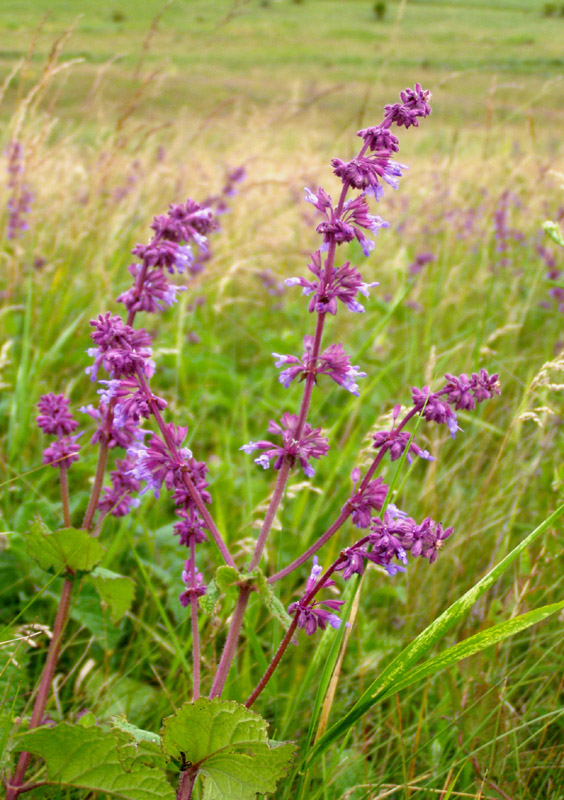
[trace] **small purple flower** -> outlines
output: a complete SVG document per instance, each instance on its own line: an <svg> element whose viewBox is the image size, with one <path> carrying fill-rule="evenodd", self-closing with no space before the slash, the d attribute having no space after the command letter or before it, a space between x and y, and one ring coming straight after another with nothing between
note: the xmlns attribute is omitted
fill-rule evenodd
<svg viewBox="0 0 564 800"><path fill-rule="evenodd" d="M122 517L127 515L130 511L132 507L138 507L140 503L139 499L130 497L133 492L138 493L140 489L140 482L131 475L133 464L130 459L126 458L121 460L116 460L116 469L110 472L112 487L105 487L103 495L98 504L99 510L103 513L110 513L116 517Z"/></svg>
<svg viewBox="0 0 564 800"><path fill-rule="evenodd" d="M98 391L101 397L101 404L107 405L113 400L117 400L114 407L114 413L113 424L115 428L121 428L132 424L137 426L141 419L150 419L152 411L145 393L140 387L136 378L128 378L120 380L100 380L99 384L103 384L107 387ZM151 394L152 401L160 412L167 407L167 402L157 395Z"/></svg>
<svg viewBox="0 0 564 800"><path fill-rule="evenodd" d="M122 302L127 310L131 312L145 311L151 313L162 311L164 307L173 305L177 300L177 293L186 291L186 287L178 286L168 282L163 272L159 268L148 272L139 291L135 283L130 289L123 293L117 298L117 302ZM135 278L142 267L138 264L133 264L128 269Z"/></svg>
<svg viewBox="0 0 564 800"><path fill-rule="evenodd" d="M76 440L83 434L81 433L75 435L61 438L54 442L43 451L43 464L48 464L56 468L61 468L68 469L73 463L79 459L78 455L80 447Z"/></svg>
<svg viewBox="0 0 564 800"><path fill-rule="evenodd" d="M301 601L292 603L288 608L289 615L298 612L298 626L306 631L306 635L312 635L319 628L323 630L329 625L335 629L341 627L342 621L336 614L318 607L324 605L337 612L345 601L329 599L327 600L310 602L306 607ZM323 570L319 563L316 555L313 560L313 568L306 584L305 596L315 587ZM323 588L336 585L332 580L328 580L323 583Z"/></svg>
<svg viewBox="0 0 564 800"><path fill-rule="evenodd" d="M99 424L91 440L91 444L95 444L102 441L107 436L107 446L111 449L118 447L128 450L138 442L142 442L147 432L139 429L135 420L131 418L121 420L118 426L114 418L111 425L107 431L107 420L108 408L102 401L97 409L91 404L80 408L81 413L87 414Z"/></svg>
<svg viewBox="0 0 564 800"><path fill-rule="evenodd" d="M190 198L183 204L170 204L168 214L155 217L151 226L159 239L164 239L177 243L193 241L201 247L206 245L206 235L216 226L211 208L205 208Z"/></svg>
<svg viewBox="0 0 564 800"><path fill-rule="evenodd" d="M411 126L418 126L418 118L428 116L431 112L429 101L431 97L431 93L427 90L423 90L420 84L416 84L414 89L408 88L400 93L401 103L385 106L385 118L382 127L389 128L392 123L408 128Z"/></svg>
<svg viewBox="0 0 564 800"><path fill-rule="evenodd" d="M143 329L136 330L124 323L120 317L107 312L104 316L99 315L97 319L89 322L95 329L91 335L92 339L97 347L88 349L88 354L94 358L94 364L86 369L86 373L91 375L91 380L95 381L99 369L102 365L112 378L121 378L133 376L138 369L142 370L146 377L151 377L154 372L154 363L151 358L152 352L150 347L151 341L150 335Z"/></svg>
<svg viewBox="0 0 564 800"><path fill-rule="evenodd" d="M486 370L482 369L479 373L473 373L470 378L464 373L459 376L455 376L447 373L445 376L448 382L444 391L449 403L453 404L456 409L473 410L476 404L501 393L497 374L490 376Z"/></svg>
<svg viewBox="0 0 564 800"><path fill-rule="evenodd" d="M432 394L428 386L424 386L422 390L415 387L412 388L412 397L414 406L424 419L442 424L446 424L452 437L454 438L458 430L462 430L458 426L455 412L453 411L447 401L443 400L439 393Z"/></svg>
<svg viewBox="0 0 564 800"><path fill-rule="evenodd" d="M387 496L389 488L380 477L375 480L370 481L364 490L360 490L347 501L347 505L353 508L352 521L355 526L359 528L365 528L369 527L371 520L371 515L373 510L379 511L382 508Z"/></svg>
<svg viewBox="0 0 564 800"><path fill-rule="evenodd" d="M181 508L176 511L181 520L174 525L174 534L179 536L179 543L184 546L189 547L193 538L195 545L207 541L205 529L202 519L194 508L187 509Z"/></svg>
<svg viewBox="0 0 564 800"><path fill-rule="evenodd" d="M288 286L298 285L302 286L304 296L313 295L309 305L309 312L328 313L333 315L337 314L337 300L343 302L349 310L358 313L363 313L365 309L356 299L359 293L367 297L369 296L369 289L379 285L377 282L365 283L359 271L350 266L350 261L337 268L333 267L329 279L325 278L325 270L321 262L321 251L316 251L312 256L312 261L308 266L310 270L319 280L311 281L301 277L285 279L284 283Z"/></svg>
<svg viewBox="0 0 564 800"><path fill-rule="evenodd" d="M184 569L182 573L182 580L187 588L184 592L180 594L179 599L183 607L190 606L192 594L198 599L206 593L207 587L203 580L203 576L195 567L191 559L187 559L185 563Z"/></svg>
<svg viewBox="0 0 564 800"><path fill-rule="evenodd" d="M388 128L384 128L380 126L374 126L358 131L357 136L361 137L371 151L382 151L399 152L399 142L396 136Z"/></svg>
<svg viewBox="0 0 564 800"><path fill-rule="evenodd" d="M435 257L432 253L428 252L422 252L416 256L413 262L409 265L408 270L411 275L418 274L426 265L435 261Z"/></svg>
<svg viewBox="0 0 564 800"><path fill-rule="evenodd" d="M270 466L271 459L275 459L273 467L278 471L281 467L286 457L293 467L298 461L306 477L313 477L315 472L309 461L310 457L318 459L326 455L329 449L328 441L321 433L321 428L314 429L306 422L299 440L294 439L298 419L297 415L285 412L281 419L281 424L271 420L268 427L268 432L282 436L283 444L278 445L266 440L248 443L239 448L249 454L257 449L265 451L254 461L265 469Z"/></svg>
<svg viewBox="0 0 564 800"><path fill-rule="evenodd" d="M179 247L175 242L164 239L153 240L146 245L138 244L131 250L132 254L143 260L146 265L150 267L166 268L172 274L175 272L177 260L179 256Z"/></svg>
<svg viewBox="0 0 564 800"><path fill-rule="evenodd" d="M341 178L343 182L374 196L377 201L382 197L384 192L381 182L383 180L395 189L399 188L398 180L402 173L407 167L389 158L389 153L385 152L370 156L360 156L348 162L344 162L336 158L332 160L335 175Z"/></svg>
<svg viewBox="0 0 564 800"><path fill-rule="evenodd" d="M431 518L427 518L414 530L415 541L411 548L411 554L415 557L420 556L429 560L429 563L434 563L437 557L439 550L443 547L445 540L451 536L454 528L450 527L444 529L440 523L436 523Z"/></svg>
<svg viewBox="0 0 564 800"><path fill-rule="evenodd" d="M181 448L182 443L186 436L187 428L170 423L166 426L178 452L177 458L171 455L165 442L154 434L147 445L141 444L135 445L126 451L134 463L131 473L137 480L146 482L146 487L141 491L141 495L151 488L157 497L160 489L164 482L167 490L182 485L182 471L188 459L192 458L192 452L187 448Z"/></svg>
<svg viewBox="0 0 564 800"><path fill-rule="evenodd" d="M71 414L68 407L70 402L63 394L56 395L52 393L48 393L40 398L37 404L38 409L40 413L36 418L36 422L39 428L46 434L55 434L60 437L70 434L78 427L78 423Z"/></svg>
<svg viewBox="0 0 564 800"><path fill-rule="evenodd" d="M279 380L287 389L291 382L301 375L303 379L309 371L316 375L325 374L332 378L336 383L357 396L359 392L356 382L358 378L366 377L366 373L360 371L360 367L351 365L349 356L345 353L341 344L333 344L317 357L317 363L314 364L311 357L313 349L313 337L308 335L304 339L304 353L301 359L295 356L288 355L272 354L277 360L276 367L288 366L281 374Z"/></svg>
<svg viewBox="0 0 564 800"><path fill-rule="evenodd" d="M382 448L389 450L392 461L399 459L403 454L408 444L409 450L406 457L409 464L412 464L412 454L426 460L432 461L434 459L427 451L423 450L413 442L409 444L410 439L411 435L405 431L395 430L378 432L373 437L375 450Z"/></svg>

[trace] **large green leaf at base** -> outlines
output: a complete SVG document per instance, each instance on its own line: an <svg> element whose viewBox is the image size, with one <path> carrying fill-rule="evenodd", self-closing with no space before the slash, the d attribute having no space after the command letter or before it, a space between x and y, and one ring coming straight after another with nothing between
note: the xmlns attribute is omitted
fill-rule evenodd
<svg viewBox="0 0 564 800"><path fill-rule="evenodd" d="M225 701L218 698L211 700L201 698L194 703L187 703L174 715L165 719L162 732L162 744L164 753L171 759L195 767L205 779L203 800L251 800L259 793L264 794L275 791L277 782L285 775L294 753L294 744L290 742L271 745L268 740L266 721L249 709L233 701Z"/></svg>
<svg viewBox="0 0 564 800"><path fill-rule="evenodd" d="M18 743L17 750L25 750L41 757L47 765L47 783L106 793L109 797L121 800L175 800L175 793L168 781L164 771L148 767L138 762L132 764L129 771L124 771L118 750L119 744L112 734L94 726L88 728L63 723L51 728L38 728L23 735Z"/></svg>
<svg viewBox="0 0 564 800"><path fill-rule="evenodd" d="M28 554L37 562L42 569L56 574L67 571L76 572L89 572L101 561L105 553L104 549L99 542L84 530L71 528L66 528L51 532L42 520L38 517L31 523L29 532L25 534Z"/></svg>

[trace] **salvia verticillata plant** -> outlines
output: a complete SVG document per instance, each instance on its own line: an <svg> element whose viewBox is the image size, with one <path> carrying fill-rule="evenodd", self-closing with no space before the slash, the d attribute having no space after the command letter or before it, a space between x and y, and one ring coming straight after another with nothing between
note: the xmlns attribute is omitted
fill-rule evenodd
<svg viewBox="0 0 564 800"><path fill-rule="evenodd" d="M7 207L8 214L6 232L7 238L11 240L20 237L29 226L27 219L33 200L33 195L25 180L25 163L23 147L20 141L15 140L8 143L5 153L7 161L8 187L10 191Z"/></svg>
<svg viewBox="0 0 564 800"><path fill-rule="evenodd" d="M369 565L386 577L405 572L411 558L422 558L433 564L454 529L430 516L418 521L391 502L392 487L378 473L386 458L397 465L434 458L418 441L418 427L427 423L443 426L454 439L460 431L457 411L470 412L500 392L497 376L483 370L467 375L446 374L438 387L413 387L391 411L390 424L372 434L372 460L363 474L357 466L352 471L353 490L342 489L342 509L330 526L300 556L271 575L261 572L262 557L289 479L298 472L313 480L317 462L328 454L330 442L311 414L315 394L331 382L357 397L366 374L352 359L341 342L323 341L335 314L361 314L375 282L366 281L357 267L340 254L355 240L366 257L375 247L374 238L389 224L369 207L390 188L397 189L406 167L397 160L399 129L415 127L430 113L430 93L418 85L401 93L400 102L386 106L381 124L359 131L359 153L350 160L333 159L332 168L341 185L335 199L322 188L306 189L306 198L318 214L319 247L311 254L307 274L285 280L287 287L301 287L312 328L292 354L273 354L282 385L303 384L300 407L282 412L256 439L240 446L262 469L275 471L276 483L248 563L238 564L232 543L215 521L207 464L186 446L187 428L168 419L167 402L150 388L155 371L151 333L136 324L138 313L157 314L174 304L183 287L174 282L177 275L197 270L209 251L208 236L217 226L216 215L244 175L241 169L230 174L222 199L203 205L189 199L153 219L151 240L133 248L132 285L117 298L125 316L107 310L91 321L88 376L97 389L98 401L81 409L87 424L96 423L90 442L99 448L91 495L79 528L73 528L69 508L69 478L85 437L63 394L48 393L38 400L37 425L50 440L42 460L59 472L64 528L51 532L38 517L29 528L28 550L43 569L65 577L48 654L36 692L28 731L18 738L19 759L6 783L8 800L47 782L123 798L175 797L168 775L175 770L177 800L188 800L203 782L202 797L222 800L274 793L278 781L290 771L296 745L269 741L266 722L252 709L291 643L321 630L340 638L349 624L347 609ZM152 494L168 493L177 518L174 532L187 554L179 568L179 601L191 619L192 699L164 721L160 735L140 730L123 719L63 722L45 729L46 710L75 587L86 576L97 588L103 584L104 602L123 608L124 579L98 567L105 552L99 540L109 517L124 517ZM238 646L247 606L254 593L285 626L285 632L264 673L244 705L221 698ZM205 674L198 615L212 590L236 595L216 673ZM418 673L413 660L436 640L417 641L384 674L388 690L394 675L400 686ZM303 567L308 574L301 597L283 607L271 588ZM349 522L358 531L354 544L342 548L333 562L321 566L322 548ZM475 643L472 653L542 618L525 615ZM202 574L202 547L211 548L222 562L214 575ZM332 728L312 749L302 752L299 764L308 764L333 737ZM361 697L349 714L352 720L374 703L378 693ZM46 762L32 778L27 775L32 755ZM493 571L472 590L485 591ZM461 658L454 647L443 666ZM335 590L340 582L346 587L340 599ZM424 253L417 268L432 260Z"/></svg>

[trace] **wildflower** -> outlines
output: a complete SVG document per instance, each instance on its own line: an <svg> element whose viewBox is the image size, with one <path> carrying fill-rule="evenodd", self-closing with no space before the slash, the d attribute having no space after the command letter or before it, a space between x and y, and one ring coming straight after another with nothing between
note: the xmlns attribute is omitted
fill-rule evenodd
<svg viewBox="0 0 564 800"><path fill-rule="evenodd" d="M301 601L292 603L288 608L288 613L293 614L298 611L298 626L306 631L306 635L312 635L318 628L325 630L328 624L336 630L342 625L342 619L332 612L339 610L345 601L329 599L330 600L314 601L306 605ZM314 564L306 585L305 596L314 588L323 570L319 563L316 555L313 560ZM328 580L323 583L323 588L335 585L333 581ZM327 611L319 606L324 605L333 610Z"/></svg>
<svg viewBox="0 0 564 800"><path fill-rule="evenodd" d="M150 347L151 339L150 335L143 329L136 330L124 323L120 317L107 312L104 316L99 315L97 319L89 322L95 329L91 335L92 340L98 347L87 350L88 354L94 358L94 364L86 369L86 373L91 375L91 380L95 381L99 369L102 365L113 379L133 376L139 368L147 377L151 377L154 372L154 363L151 358L152 352Z"/></svg>
<svg viewBox="0 0 564 800"><path fill-rule="evenodd" d="M370 288L378 286L378 282L365 283L359 271L353 267L347 262L338 268L332 267L329 277L326 278L324 268L321 263L321 251L316 251L312 256L312 260L308 267L319 280L313 281L300 277L286 279L284 283L288 286L298 285L302 286L304 296L313 295L309 307L309 312L328 313L333 315L337 314L337 300L343 302L349 310L358 313L363 313L365 309L357 299L359 293L368 298Z"/></svg>
<svg viewBox="0 0 564 800"><path fill-rule="evenodd" d="M438 551L444 546L444 541L452 535L453 531L452 526L444 529L440 523L435 523L431 518L427 518L414 530L415 542L411 548L411 552L412 556L420 556L429 560L429 563L434 563L437 557Z"/></svg>
<svg viewBox="0 0 564 800"><path fill-rule="evenodd" d="M428 386L424 386L422 390L415 387L412 388L412 397L414 406L423 417L428 421L446 424L453 439L460 428L457 423L456 415L446 400L442 400L439 393L431 393Z"/></svg>
<svg viewBox="0 0 564 800"><path fill-rule="evenodd" d="M5 154L7 158L8 187L12 192L7 204L8 212L7 231L6 235L8 240L16 239L21 233L30 227L24 216L29 214L33 200L33 195L23 178L25 170L23 148L20 142L13 141L8 144Z"/></svg>
<svg viewBox="0 0 564 800"><path fill-rule="evenodd" d="M190 603L193 595L198 599L206 593L207 587L203 580L202 574L196 568L191 558L185 561L184 569L182 573L182 580L187 588L184 592L180 594L179 599L182 606L187 607Z"/></svg>
<svg viewBox="0 0 564 800"><path fill-rule="evenodd" d="M54 442L43 451L43 464L48 464L56 468L62 468L67 469L79 458L78 454L81 446L76 442L81 433L75 435L61 438Z"/></svg>
<svg viewBox="0 0 564 800"><path fill-rule="evenodd" d="M122 517L127 515L132 507L138 507L140 503L140 499L129 496L134 492L138 493L141 487L140 483L131 473L133 466L133 462L128 458L116 460L116 469L110 472L112 487L105 487L103 495L98 504L99 510L103 513L110 513L116 517Z"/></svg>
<svg viewBox="0 0 564 800"><path fill-rule="evenodd" d="M52 392L41 397L37 404L38 409L40 413L36 418L36 422L39 428L46 434L55 434L60 437L70 434L78 427L78 423L71 414L68 407L70 402L63 394L55 395Z"/></svg>
<svg viewBox="0 0 564 800"><path fill-rule="evenodd" d="M141 493L151 488L157 497L163 482L169 490L182 483L182 469L188 459L192 457L191 451L187 448L179 448L186 436L187 428L169 423L166 427L178 452L177 458L172 456L166 443L154 434L150 440L148 446L140 443L128 449L128 455L133 459L134 463L131 473L136 479L145 482L146 486Z"/></svg>
<svg viewBox="0 0 564 800"><path fill-rule="evenodd" d="M428 101L431 99L431 93L427 90L423 90L420 84L416 84L413 90L409 88L400 93L400 99L403 102L385 106L385 117L381 127L389 128L393 122L399 126L403 126L407 129L411 126L418 126L418 118L427 116L432 112Z"/></svg>
<svg viewBox="0 0 564 800"><path fill-rule="evenodd" d="M497 373L490 376L486 370L482 369L479 373L472 373L470 378L464 373L458 376L447 373L445 376L448 381L444 391L449 403L453 404L456 409L473 410L476 404L501 393Z"/></svg>
<svg viewBox="0 0 564 800"><path fill-rule="evenodd" d="M314 340L312 336L307 335L304 339L304 353L301 360L295 356L273 353L273 357L277 358L276 365L278 367L289 365L280 375L280 381L287 389L293 380L302 374L302 380L309 371L315 375L326 374L338 384L357 396L359 393L356 379L366 377L366 373L360 371L360 367L351 365L349 356L345 353L341 344L333 344L317 357L316 363L312 363L312 356Z"/></svg>
<svg viewBox="0 0 564 800"><path fill-rule="evenodd" d="M206 247L206 236L215 226L212 209L205 208L190 198L183 204L170 204L167 215L160 215L155 217L151 226L159 239L163 239L177 243L193 241L200 246Z"/></svg>
<svg viewBox="0 0 564 800"><path fill-rule="evenodd" d="M206 531L201 518L195 509L179 508L176 512L182 519L174 525L174 534L179 536L179 541L181 545L189 547L193 538L195 545L207 541Z"/></svg>
<svg viewBox="0 0 564 800"><path fill-rule="evenodd" d="M100 380L99 383L107 387L97 391L101 398L101 404L109 405L112 400L117 400L114 406L114 415L113 424L117 429L132 424L136 426L142 419L149 419L152 414L152 410L146 395L135 378L127 378L120 380ZM152 404L160 411L166 408L168 404L164 399L151 393Z"/></svg>
<svg viewBox="0 0 564 800"><path fill-rule="evenodd" d="M377 155L369 156L359 156L346 163L336 158L331 161L336 176L341 178L344 183L374 196L377 201L382 197L384 192L381 182L383 180L394 189L398 189L398 178L402 176L402 171L408 168L389 158L389 153L384 152Z"/></svg>
<svg viewBox="0 0 564 800"><path fill-rule="evenodd" d="M147 432L139 428L136 421L132 418L123 418L118 425L114 416L108 426L108 406L101 401L97 409L91 404L80 408L81 413L87 414L99 424L91 439L91 445L105 440L108 448L112 449L116 447L127 449L131 447L137 442L142 442Z"/></svg>
<svg viewBox="0 0 564 800"><path fill-rule="evenodd" d="M360 490L347 501L347 505L353 509L352 520L353 524L359 528L366 528L370 525L372 509L378 511L382 508L387 496L389 488L380 477L375 480L370 481L364 489Z"/></svg>
<svg viewBox="0 0 564 800"><path fill-rule="evenodd" d="M240 449L248 453L258 449L265 451L254 461L265 469L269 467L271 459L275 459L273 467L278 471L286 458L293 467L298 461L306 477L313 477L315 472L309 461L310 457L318 459L326 455L329 449L328 441L321 433L321 429L312 429L308 423L304 424L302 433L298 441L294 438L298 420L297 415L286 412L281 419L281 425L271 419L268 428L268 432L282 436L283 444L278 445L266 440L243 445Z"/></svg>
<svg viewBox="0 0 564 800"><path fill-rule="evenodd" d="M378 432L373 437L375 450L382 448L390 452L390 456L392 461L399 459L408 446L408 452L406 457L409 464L412 464L412 454L426 460L432 461L434 459L427 451L422 449L412 441L410 444L411 435L405 431L395 430Z"/></svg>
<svg viewBox="0 0 564 800"><path fill-rule="evenodd" d="M397 137L387 128L380 126L374 126L358 131L357 136L361 137L371 151L377 150L395 152L399 152L399 143Z"/></svg>
<svg viewBox="0 0 564 800"><path fill-rule="evenodd" d="M161 270L156 269L147 272L139 289L135 283L130 289L123 293L117 298L117 302L122 302L127 310L131 312L145 311L151 313L162 311L165 306L172 306L177 300L177 293L186 291L186 287L170 284ZM131 264L129 270L135 278L142 267L138 264Z"/></svg>

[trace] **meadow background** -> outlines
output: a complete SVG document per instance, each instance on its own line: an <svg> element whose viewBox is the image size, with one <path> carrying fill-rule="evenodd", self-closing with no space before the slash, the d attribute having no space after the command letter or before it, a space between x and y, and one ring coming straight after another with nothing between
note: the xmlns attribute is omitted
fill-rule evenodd
<svg viewBox="0 0 564 800"><path fill-rule="evenodd" d="M455 534L433 565L413 562L407 574L391 579L370 571L341 668L331 719L348 709L385 663L562 502L562 379L564 342L557 290L564 253L549 241L540 227L545 219L564 220L564 9L560 4L515 0L388 1L382 20L374 12L374 3L354 0L160 2L3 0L0 36L1 149L16 138L25 149L25 179L34 196L28 228L18 239L5 239L8 196L6 160L0 165L0 617L4 642L52 621L59 593L58 578L46 586L21 537L34 513L51 525L61 525L56 473L40 466L44 442L34 423L36 399L45 392L66 392L73 409L96 401L85 371L90 318L104 310L120 313L116 298L128 285L131 247L147 239L152 216L190 196L198 201L219 192L227 169L244 165L247 176L213 240L213 260L165 315L142 321L156 336L156 391L168 399L175 423L189 425L189 446L211 469L212 512L243 562L273 486L273 473L261 471L238 447L263 436L269 419L298 407L300 390L279 385L270 352L300 352L302 336L312 328L300 291L283 287L282 279L304 272L309 253L317 246L313 209L303 201L303 187L321 185L334 194L338 181L331 174L331 157L350 158L358 148L357 129L380 121L382 106L417 80L433 92L433 115L401 136L399 160L410 166L397 193L388 191L377 210L392 226L382 233L368 262L358 261L367 280L380 280L363 316L342 314L330 322L327 341L341 341L367 373L359 401L325 385L315 393L310 422L330 430L330 455L320 463L313 481L294 479L266 554L270 571L286 565L331 523L347 496L351 468L362 461L368 433L397 402L409 403L410 387L483 367L499 373L503 394L471 415L459 414L463 431L454 442L439 428L420 429L426 446L438 457L407 471L394 501L417 519L429 515L455 527ZM325 758L320 774L311 775L308 798L564 798L564 656L562 614L385 702L364 718L341 748ZM73 718L83 708L103 719L123 710L134 724L158 731L161 719L190 696L189 620L178 600L184 554L172 534L173 508L165 495L153 503L148 497L132 516L106 522L101 539L109 549L104 567L136 578L136 598L129 615L115 628L87 585L75 601L49 713L54 720ZM454 643L495 623L563 597L562 527L551 528L448 637ZM316 675L306 673L319 638L292 648L257 707L271 723L271 737L303 737L308 725ZM28 713L29 695L45 658L48 630L23 643L0 647L0 717L5 731L14 717ZM282 632L258 604L251 605L242 648L223 696L244 702L261 674ZM86 416L83 457L71 472L72 512L78 522L86 503L97 448L85 446L94 425ZM203 623L204 673L214 673L229 604ZM299 596L306 569L276 587L286 605ZM322 553L323 564L354 539L347 529ZM200 565L211 578L217 562L209 546ZM306 788L281 787L279 797L306 797ZM421 252L434 259L418 272L411 267ZM9 763L9 736L2 735L3 764Z"/></svg>

